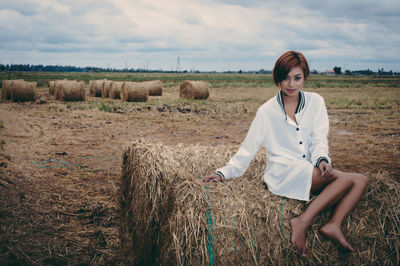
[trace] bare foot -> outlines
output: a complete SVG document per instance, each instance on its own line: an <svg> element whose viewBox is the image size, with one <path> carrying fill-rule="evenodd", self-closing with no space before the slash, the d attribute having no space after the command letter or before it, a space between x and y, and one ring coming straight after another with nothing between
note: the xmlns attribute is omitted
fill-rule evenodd
<svg viewBox="0 0 400 266"><path fill-rule="evenodd" d="M297 253L300 255L305 256L306 244L306 232L308 225L304 222L298 217L292 219L290 223L291 223L292 232L291 241L292 245Z"/></svg>
<svg viewBox="0 0 400 266"><path fill-rule="evenodd" d="M352 246L348 243L340 227L332 223L328 223L321 228L320 231L323 235L327 237L340 245L345 251L349 252L353 252L354 250Z"/></svg>

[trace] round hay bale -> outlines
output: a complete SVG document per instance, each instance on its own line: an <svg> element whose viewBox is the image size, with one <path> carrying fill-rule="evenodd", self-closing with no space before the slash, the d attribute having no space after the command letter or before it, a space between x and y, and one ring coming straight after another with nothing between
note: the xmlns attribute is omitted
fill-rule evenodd
<svg viewBox="0 0 400 266"><path fill-rule="evenodd" d="M94 80L93 83L93 95L90 96L96 97L100 97L102 96L102 92L103 84L105 80Z"/></svg>
<svg viewBox="0 0 400 266"><path fill-rule="evenodd" d="M121 93L122 87L124 82L119 82L116 81L112 82L110 90L110 98L113 99L121 99Z"/></svg>
<svg viewBox="0 0 400 266"><path fill-rule="evenodd" d="M52 80L48 82L48 86L49 92L50 95L54 95L55 91L55 82L56 81Z"/></svg>
<svg viewBox="0 0 400 266"><path fill-rule="evenodd" d="M72 81L63 82L60 84L59 95L60 99L66 101L85 101L86 94L84 81L74 81L76 80Z"/></svg>
<svg viewBox="0 0 400 266"><path fill-rule="evenodd" d="M54 96L56 100L60 100L62 99L62 95L60 90L61 88L60 89L61 84L66 83L68 83L68 80L66 79L62 79L64 80L56 80L54 84Z"/></svg>
<svg viewBox="0 0 400 266"><path fill-rule="evenodd" d="M150 97L151 96L161 96L163 91L163 85L161 81L159 80L156 80L152 81L148 81L142 82L144 86L148 89Z"/></svg>
<svg viewBox="0 0 400 266"><path fill-rule="evenodd" d="M17 79L15 80L3 80L2 83L1 100L5 101L10 100L11 100L11 90L10 88L11 82L16 81L25 81L22 79Z"/></svg>
<svg viewBox="0 0 400 266"><path fill-rule="evenodd" d="M11 98L11 93L9 87L10 83L11 85L11 80L3 80L2 83L2 87L1 100L3 101L10 100Z"/></svg>
<svg viewBox="0 0 400 266"><path fill-rule="evenodd" d="M9 86L11 94L11 101L16 102L35 101L36 97L37 89L37 83L35 82L29 82L17 80L13 80Z"/></svg>
<svg viewBox="0 0 400 266"><path fill-rule="evenodd" d="M113 81L105 80L103 83L101 91L101 94L102 98L108 98L109 96L110 91L112 83L113 83Z"/></svg>
<svg viewBox="0 0 400 266"><path fill-rule="evenodd" d="M207 83L203 81L185 81L181 83L180 88L180 98L185 99L207 99L209 96L209 87Z"/></svg>
<svg viewBox="0 0 400 266"><path fill-rule="evenodd" d="M122 86L121 92L122 98L123 101L132 102L143 102L147 101L149 95L148 91L141 83L135 82L124 82Z"/></svg>
<svg viewBox="0 0 400 266"><path fill-rule="evenodd" d="M89 94L90 96L94 96L94 82L93 80L89 80L88 86L89 92Z"/></svg>
<svg viewBox="0 0 400 266"><path fill-rule="evenodd" d="M211 183L203 183L198 180L203 176L212 173L216 168L226 163L235 151L232 147L215 147L179 145L167 146L144 141L138 141L124 151L123 157L120 192L120 242L123 253L132 264L202 265L215 264L227 265L248 264L262 265L303 264L343 264L350 265L373 264L396 265L399 259L400 205L400 186L386 174L379 173L372 177L367 190L356 208L344 222L343 229L348 240L352 242L357 251L344 256L331 241L323 239L319 234L320 227L328 221L332 214L331 210L324 211L315 219L307 232L307 257L299 257L291 247L291 233L290 220L304 211L310 202L289 199L271 194L266 187L261 178L265 165L265 152L259 152L256 156L243 177L223 182Z"/></svg>

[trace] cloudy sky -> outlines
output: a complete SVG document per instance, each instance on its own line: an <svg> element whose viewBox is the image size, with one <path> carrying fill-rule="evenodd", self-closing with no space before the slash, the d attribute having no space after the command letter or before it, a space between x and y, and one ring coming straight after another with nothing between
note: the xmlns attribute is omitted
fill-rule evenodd
<svg viewBox="0 0 400 266"><path fill-rule="evenodd" d="M286 50L297 50L302 52L308 59L312 69L323 71L338 66L349 70L368 69L376 70L382 68L386 70L400 71L400 0L340 0L330 1L308 0L303 1L291 0L249 0L243 1L233 0L31 0L0 0L0 64L30 64L92 66L118 68L140 68L170 70L177 70L179 56L180 70L197 70L208 71L272 69L275 61Z"/></svg>

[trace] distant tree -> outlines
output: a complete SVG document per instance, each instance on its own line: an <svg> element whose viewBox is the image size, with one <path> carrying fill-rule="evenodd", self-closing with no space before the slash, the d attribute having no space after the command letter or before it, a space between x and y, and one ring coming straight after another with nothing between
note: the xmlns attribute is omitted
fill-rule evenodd
<svg viewBox="0 0 400 266"><path fill-rule="evenodd" d="M342 74L341 69L341 67L334 66L336 67L333 68L333 72L334 71L336 75L338 75Z"/></svg>
<svg viewBox="0 0 400 266"><path fill-rule="evenodd" d="M352 74L350 70L345 70L345 75L351 75Z"/></svg>

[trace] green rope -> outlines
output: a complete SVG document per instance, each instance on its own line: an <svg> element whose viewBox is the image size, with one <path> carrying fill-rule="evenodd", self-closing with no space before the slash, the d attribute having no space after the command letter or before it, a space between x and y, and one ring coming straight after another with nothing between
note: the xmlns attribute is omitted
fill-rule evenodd
<svg viewBox="0 0 400 266"><path fill-rule="evenodd" d="M217 240L215 230L216 226L214 221L213 216L215 216L213 206L212 193L208 190L207 186L203 185L206 193L206 197L210 199L211 207L210 206L210 205L207 200L207 210L205 214L206 219L208 228L207 245L207 249L209 254L210 260L210 265L216 265L216 246ZM199 173L198 175L198 179L201 179L201 175Z"/></svg>
<svg viewBox="0 0 400 266"><path fill-rule="evenodd" d="M281 199L281 218L280 229L282 240L284 236L284 205L285 199L283 196Z"/></svg>
<svg viewBox="0 0 400 266"><path fill-rule="evenodd" d="M217 240L215 230L215 226L216 228L215 222L213 218L214 215L215 217L213 206L212 194L208 190L206 186L204 186L205 190L206 190L206 194L210 200L211 206L207 202L207 207L206 216L209 233L207 239L207 248L209 253L210 259L210 265L216 265L216 244Z"/></svg>
<svg viewBox="0 0 400 266"><path fill-rule="evenodd" d="M251 247L253 250L254 246L253 239L255 240L254 235L254 225L253 223L250 229L251 243Z"/></svg>

